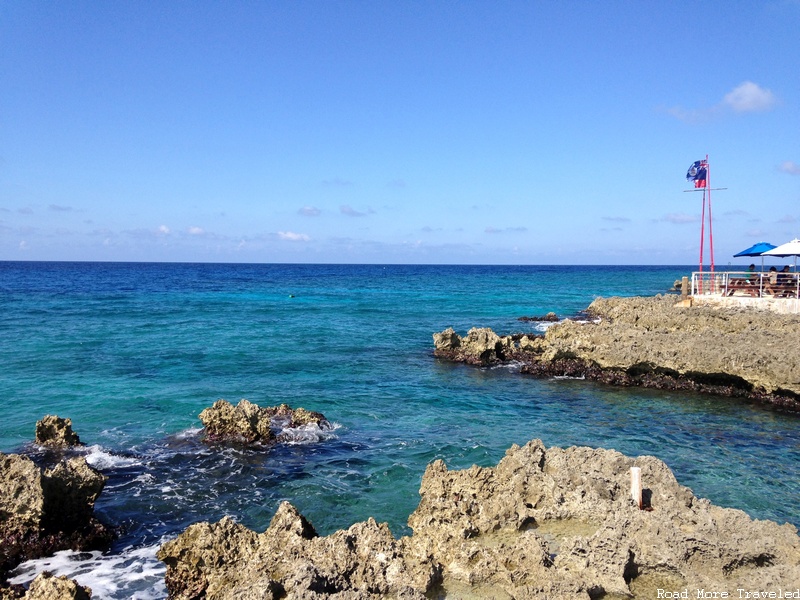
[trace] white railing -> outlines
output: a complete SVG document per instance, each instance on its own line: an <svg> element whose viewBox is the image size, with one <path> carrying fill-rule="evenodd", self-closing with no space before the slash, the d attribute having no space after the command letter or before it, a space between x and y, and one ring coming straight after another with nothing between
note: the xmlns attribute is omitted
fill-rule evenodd
<svg viewBox="0 0 800 600"><path fill-rule="evenodd" d="M800 279L796 273L779 273L771 279L769 272L732 271L692 272L691 295L739 296L750 297L796 298L800 297Z"/></svg>

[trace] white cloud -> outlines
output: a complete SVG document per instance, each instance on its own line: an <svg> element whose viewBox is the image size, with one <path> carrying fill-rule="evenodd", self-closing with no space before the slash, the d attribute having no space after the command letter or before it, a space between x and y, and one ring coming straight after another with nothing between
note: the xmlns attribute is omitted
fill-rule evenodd
<svg viewBox="0 0 800 600"><path fill-rule="evenodd" d="M310 237L308 235L304 234L287 231L279 231L277 234L279 238L283 240L294 241L301 241L305 242L310 241Z"/></svg>
<svg viewBox="0 0 800 600"><path fill-rule="evenodd" d="M774 95L770 90L762 88L758 85L750 81L746 81L724 96L723 103L731 108L737 113L750 112L761 112L771 109L776 103L776 99Z"/></svg>
<svg viewBox="0 0 800 600"><path fill-rule="evenodd" d="M701 122L707 119L711 115L711 110L684 109L683 107L677 106L675 107L667 108L666 112L677 119L684 122L692 124Z"/></svg>
<svg viewBox="0 0 800 600"><path fill-rule="evenodd" d="M158 233L165 235L169 234L170 232L170 228L165 225L160 225L158 229Z"/></svg>
<svg viewBox="0 0 800 600"><path fill-rule="evenodd" d="M692 124L697 124L729 111L737 113L762 112L772 109L777 103L777 99L771 90L763 88L754 82L745 81L726 94L721 101L711 107L697 108L685 108L681 106L677 106L664 109L670 115L681 121Z"/></svg>
<svg viewBox="0 0 800 600"><path fill-rule="evenodd" d="M360 217L375 213L374 209L368 208L366 212L360 212L348 205L340 205L340 212L345 215L353 217Z"/></svg>
<svg viewBox="0 0 800 600"><path fill-rule="evenodd" d="M763 229L755 228L756 229L751 229L745 232L745 235L752 239L761 239L767 236L768 232L764 231Z"/></svg>
<svg viewBox="0 0 800 600"><path fill-rule="evenodd" d="M193 226L188 228L188 233L191 235L202 235L206 234L204 229L200 227Z"/></svg>
<svg viewBox="0 0 800 600"><path fill-rule="evenodd" d="M488 234L495 234L511 232L512 233L523 233L527 231L527 227L522 226L518 227L507 227L503 229L496 228L491 226L485 228L484 232Z"/></svg>
<svg viewBox="0 0 800 600"><path fill-rule="evenodd" d="M778 167L779 171L787 173L791 175L800 175L800 164L787 160Z"/></svg>
<svg viewBox="0 0 800 600"><path fill-rule="evenodd" d="M321 210L315 207L311 206L305 206L298 210L299 214L304 216L315 217L321 215Z"/></svg>
<svg viewBox="0 0 800 600"><path fill-rule="evenodd" d="M689 215L682 213L671 213L664 216L661 220L667 222L675 224L680 224L695 223L698 219L696 215Z"/></svg>
<svg viewBox="0 0 800 600"><path fill-rule="evenodd" d="M747 211L739 209L735 210L725 211L722 216L729 217L748 217L751 215Z"/></svg>

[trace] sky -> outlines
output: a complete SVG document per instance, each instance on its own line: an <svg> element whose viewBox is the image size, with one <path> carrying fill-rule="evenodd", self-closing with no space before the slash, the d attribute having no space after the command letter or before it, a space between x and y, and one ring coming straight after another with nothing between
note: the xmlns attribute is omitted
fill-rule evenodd
<svg viewBox="0 0 800 600"><path fill-rule="evenodd" d="M732 255L759 241L781 244L800 235L800 0L676 2L324 0L109 2L6 0L0 3L0 260L161 261L276 263L527 264L698 264L701 231L704 235L704 264L709 264L712 238L716 265L743 264ZM692 162L709 157L711 198L691 191L685 175Z"/></svg>

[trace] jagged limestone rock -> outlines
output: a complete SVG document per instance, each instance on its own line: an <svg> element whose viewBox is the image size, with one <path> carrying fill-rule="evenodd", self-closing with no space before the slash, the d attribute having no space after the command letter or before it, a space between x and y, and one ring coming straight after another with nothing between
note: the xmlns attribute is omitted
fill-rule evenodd
<svg viewBox="0 0 800 600"><path fill-rule="evenodd" d="M200 413L199 417L205 428L206 437L215 440L239 440L247 442L270 443L275 442L275 436L271 429L270 413L266 408L262 408L244 399L239 402L235 407L225 400L220 399L210 408L205 409Z"/></svg>
<svg viewBox="0 0 800 600"><path fill-rule="evenodd" d="M24 560L41 557L63 549L95 549L105 547L112 538L112 531L97 521L93 515L94 503L104 487L106 478L88 465L82 456L59 461L53 468L42 469L27 457L14 454L6 455L0 453L0 576Z"/></svg>
<svg viewBox="0 0 800 600"><path fill-rule="evenodd" d="M44 508L44 495L41 482L42 476L41 470L30 458L15 454L8 455L0 453L0 533L9 534L40 527Z"/></svg>
<svg viewBox="0 0 800 600"><path fill-rule="evenodd" d="M261 407L243 398L236 406L221 398L212 407L204 409L199 416L205 428L205 438L214 441L223 441L270 445L283 439L276 435L275 429L300 428L314 423L321 428L331 428L330 422L321 413L300 408L293 409L285 403L274 407Z"/></svg>
<svg viewBox="0 0 800 600"><path fill-rule="evenodd" d="M713 506L678 483L665 463L653 457L629 458L616 451L588 448L547 448L537 439L522 447L512 446L497 466L450 471L440 459L430 464L421 481L419 506L408 519L414 535L395 540L387 528L371 519L324 537L317 536L312 527L289 503L282 503L267 530L260 535L229 520L194 525L162 547L157 556L167 564L167 583L171 598L245 599L268 598L366 598L487 597L516 599L626 597L653 598L665 582L683 589L707 588L736 594L736 589L794 590L800 580L800 539L794 526L754 520L741 511ZM647 510L643 510L630 498L630 468L641 468Z"/></svg>
<svg viewBox="0 0 800 600"><path fill-rule="evenodd" d="M465 337L459 337L452 328L448 329L438 334L433 334L437 352L451 356L455 359L473 364L488 365L506 359L515 346L511 336L500 337L489 328L471 328Z"/></svg>
<svg viewBox="0 0 800 600"><path fill-rule="evenodd" d="M83 445L80 441L78 434L73 431L71 419L67 418L63 418L53 415L47 415L36 423L35 442L40 445L57 448L66 448Z"/></svg>
<svg viewBox="0 0 800 600"><path fill-rule="evenodd" d="M684 389L751 398L791 410L800 411L800 316L746 308L696 306L688 309L676 306L674 297L598 298L587 309L592 321L565 320L549 327L543 336L525 335L516 342L510 336L500 337L489 329L471 329L465 337L460 337L450 328L434 336L435 356L466 363L484 365L503 360L515 360L523 365L521 372L545 376L559 375L584 376L617 385L640 385L668 389Z"/></svg>
<svg viewBox="0 0 800 600"><path fill-rule="evenodd" d="M325 537L319 537L311 526L293 506L283 501L264 534L257 534L225 517L215 524L201 523L191 526L181 535L161 547L157 557L167 565L166 582L171 598L193 598L254 600L262 598L314 598L337 594L338 598L381 598L394 592L410 599L425 600L415 587L428 588L436 574L429 567L405 564L400 542L393 538L387 526L371 519Z"/></svg>
<svg viewBox="0 0 800 600"><path fill-rule="evenodd" d="M39 574L31 583L25 595L23 600L90 600L92 596L91 588L82 586L75 581L64 576L57 577L47 572Z"/></svg>

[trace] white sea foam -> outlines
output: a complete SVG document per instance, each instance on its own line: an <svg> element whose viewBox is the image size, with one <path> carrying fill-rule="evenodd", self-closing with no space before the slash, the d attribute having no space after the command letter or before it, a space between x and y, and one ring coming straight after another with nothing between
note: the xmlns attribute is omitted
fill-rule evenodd
<svg viewBox="0 0 800 600"><path fill-rule="evenodd" d="M316 423L309 423L303 426L290 428L286 427L282 429L279 435L281 440L289 444L309 444L331 439L336 437L334 431L342 427L337 423L323 422L322 427Z"/></svg>
<svg viewBox="0 0 800 600"><path fill-rule="evenodd" d="M116 455L103 450L99 445L93 445L86 448L87 453L86 458L86 462L91 466L99 470L124 467L139 465L141 461L135 458Z"/></svg>
<svg viewBox="0 0 800 600"><path fill-rule="evenodd" d="M178 433L173 436L177 439L186 439L196 437L202 431L203 427L196 427L194 428L189 428Z"/></svg>
<svg viewBox="0 0 800 600"><path fill-rule="evenodd" d="M508 370L514 372L518 371L525 363L521 361L513 360L512 361L501 363L496 364L489 367L490 370Z"/></svg>
<svg viewBox="0 0 800 600"><path fill-rule="evenodd" d="M27 585L41 572L48 571L57 576L66 576L92 589L92 597L98 600L117 599L156 600L167 596L164 580L165 566L156 557L156 553L161 543L153 545L135 548L127 548L117 554L104 554L99 551L88 552L60 551L49 557L24 562L11 573L9 583Z"/></svg>

